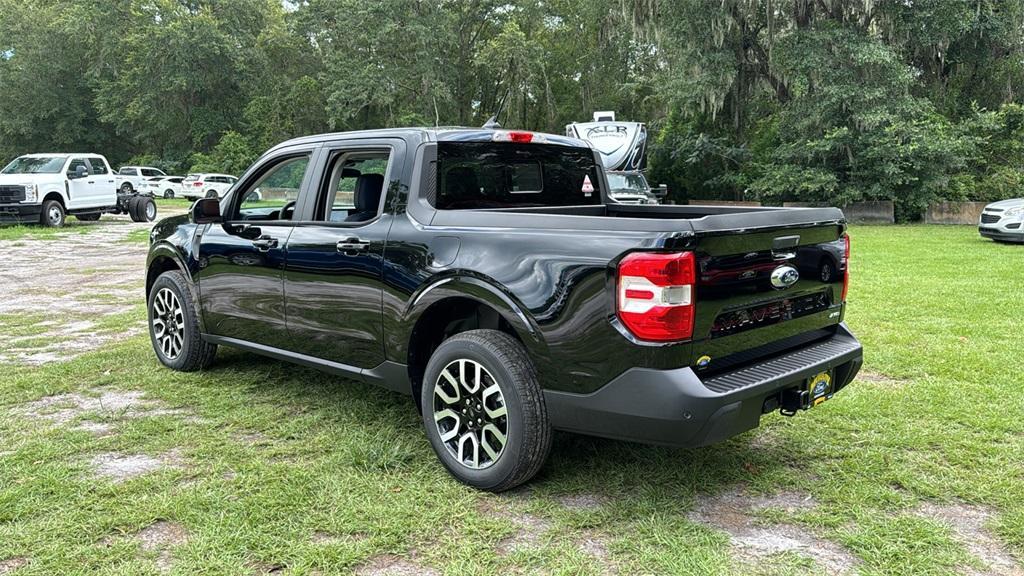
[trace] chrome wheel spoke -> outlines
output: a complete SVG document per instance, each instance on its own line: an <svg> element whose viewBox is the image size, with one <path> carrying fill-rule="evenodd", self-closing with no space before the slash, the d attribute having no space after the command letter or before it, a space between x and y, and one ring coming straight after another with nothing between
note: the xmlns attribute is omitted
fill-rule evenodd
<svg viewBox="0 0 1024 576"><path fill-rule="evenodd" d="M509 424L505 402L500 386L488 369L474 359L455 359L442 369L434 384L433 405L433 418L439 437L447 452L463 466L473 469L482 469L493 465L502 455L507 442Z"/></svg>
<svg viewBox="0 0 1024 576"><path fill-rule="evenodd" d="M185 320L184 311L176 294L168 288L161 288L153 299L151 314L151 328L154 340L165 358L172 360L178 357L183 349L185 329Z"/></svg>
<svg viewBox="0 0 1024 576"><path fill-rule="evenodd" d="M467 432L458 439L458 458L460 462L467 464L472 468L479 468L480 460L480 444L475 435L471 432ZM472 459L467 462L467 458L466 449L471 443Z"/></svg>

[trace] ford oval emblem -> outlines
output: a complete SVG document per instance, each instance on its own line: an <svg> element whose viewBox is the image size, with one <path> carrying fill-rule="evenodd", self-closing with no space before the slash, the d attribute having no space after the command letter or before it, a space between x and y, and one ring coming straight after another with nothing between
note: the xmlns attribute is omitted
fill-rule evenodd
<svg viewBox="0 0 1024 576"><path fill-rule="evenodd" d="M799 273L797 269L788 265L783 265L775 269L771 275L771 283L773 287L780 290L788 288L794 284L799 280Z"/></svg>

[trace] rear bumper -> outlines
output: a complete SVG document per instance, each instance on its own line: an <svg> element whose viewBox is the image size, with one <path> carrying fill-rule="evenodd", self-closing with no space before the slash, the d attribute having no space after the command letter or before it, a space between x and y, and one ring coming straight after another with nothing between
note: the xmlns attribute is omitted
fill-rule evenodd
<svg viewBox="0 0 1024 576"><path fill-rule="evenodd" d="M834 336L739 369L702 380L688 367L671 370L633 369L626 371L594 393L584 394L545 390L546 405L553 425L557 429L604 437L648 443L688 447L712 444L757 427L767 401L778 398L782 391L797 386L824 370L833 370L834 392L843 388L855 377L862 363L863 352L860 344L844 325L840 325Z"/></svg>
<svg viewBox="0 0 1024 576"><path fill-rule="evenodd" d="M38 222L42 209L41 204L22 204L0 204L0 222L6 223L23 222Z"/></svg>
<svg viewBox="0 0 1024 576"><path fill-rule="evenodd" d="M1011 229L988 227L979 227L979 234L983 237L995 240L1018 242L1024 242L1024 226L1018 225L1019 229Z"/></svg>

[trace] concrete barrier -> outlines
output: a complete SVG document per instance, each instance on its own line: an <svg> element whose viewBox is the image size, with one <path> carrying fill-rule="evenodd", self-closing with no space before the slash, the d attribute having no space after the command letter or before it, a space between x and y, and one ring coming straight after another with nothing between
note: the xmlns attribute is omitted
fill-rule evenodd
<svg viewBox="0 0 1024 576"><path fill-rule="evenodd" d="M929 205L925 213L924 221L928 224L960 225L974 225L978 224L982 210L988 204L984 202L942 202Z"/></svg>
<svg viewBox="0 0 1024 576"><path fill-rule="evenodd" d="M857 202L841 208L849 223L866 224L894 224L895 220L894 215L894 205L892 201L867 201L863 202Z"/></svg>
<svg viewBox="0 0 1024 576"><path fill-rule="evenodd" d="M692 199L687 201L689 205L725 206L761 207L761 203L757 201L737 201L715 200L700 200Z"/></svg>

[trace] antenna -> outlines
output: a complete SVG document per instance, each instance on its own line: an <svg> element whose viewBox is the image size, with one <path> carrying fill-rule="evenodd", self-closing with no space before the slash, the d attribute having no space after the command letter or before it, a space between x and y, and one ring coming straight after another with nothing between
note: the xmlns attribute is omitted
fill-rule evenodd
<svg viewBox="0 0 1024 576"><path fill-rule="evenodd" d="M484 123L483 128L486 129L496 129L501 128L501 124L497 120L497 114L494 114Z"/></svg>

